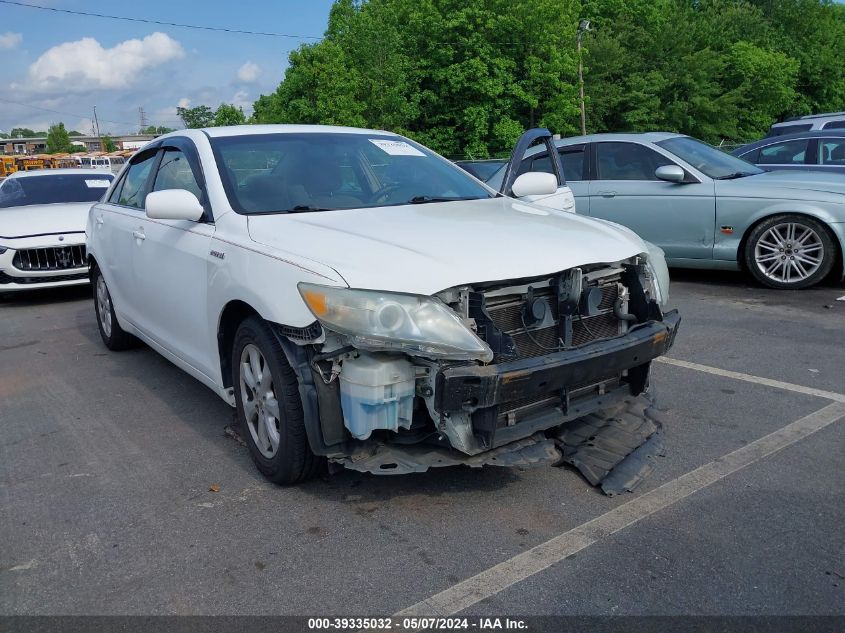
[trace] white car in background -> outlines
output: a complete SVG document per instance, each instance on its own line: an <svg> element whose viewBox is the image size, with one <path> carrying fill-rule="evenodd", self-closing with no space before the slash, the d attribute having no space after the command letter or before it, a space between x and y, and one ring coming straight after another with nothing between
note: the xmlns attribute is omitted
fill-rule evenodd
<svg viewBox="0 0 845 633"><path fill-rule="evenodd" d="M133 156L102 202L92 207L86 231L97 318L103 342L112 350L128 347L137 336L237 409L242 434L260 471L273 482L292 483L310 477L324 461L377 474L407 473L444 465L523 465L562 458L551 435L566 422L639 397L648 387L650 361L671 347L680 318L675 311L663 313L669 283L662 252L618 225L524 202L497 193L440 156L406 138L388 132L321 126L279 125L184 130L160 137ZM552 174L530 172L511 179L509 190L532 200L554 195L562 183Z"/></svg>
<svg viewBox="0 0 845 633"><path fill-rule="evenodd" d="M88 283L88 267L85 246L85 225L90 207L104 195L114 178L113 174L89 169L58 169L15 172L0 183L0 293L38 288L45 288Z"/></svg>

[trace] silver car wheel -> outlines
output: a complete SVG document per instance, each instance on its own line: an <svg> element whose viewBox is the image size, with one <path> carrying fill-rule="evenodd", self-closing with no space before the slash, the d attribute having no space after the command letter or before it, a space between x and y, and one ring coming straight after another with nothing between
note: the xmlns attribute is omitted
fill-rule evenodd
<svg viewBox="0 0 845 633"><path fill-rule="evenodd" d="M825 257L824 246L821 238L815 230L801 223L789 222L774 225L762 234L755 245L754 257L759 270L768 278L781 283L797 283L810 277L821 267Z"/></svg>
<svg viewBox="0 0 845 633"><path fill-rule="evenodd" d="M280 417L279 404L275 393L273 377L268 363L257 346L250 343L245 346L241 354L239 375L240 379L241 400L248 428L255 445L264 457L271 458L277 453L280 442Z"/></svg>
<svg viewBox="0 0 845 633"><path fill-rule="evenodd" d="M97 308L100 320L100 323L106 338L110 338L112 333L112 315L110 295L102 274L97 277L96 291L97 303Z"/></svg>

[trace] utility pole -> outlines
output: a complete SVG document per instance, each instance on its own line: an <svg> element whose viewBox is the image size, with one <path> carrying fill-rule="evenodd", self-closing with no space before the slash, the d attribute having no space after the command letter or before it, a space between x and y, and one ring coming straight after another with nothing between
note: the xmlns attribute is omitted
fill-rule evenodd
<svg viewBox="0 0 845 633"><path fill-rule="evenodd" d="M581 131L581 135L586 135L586 121L585 104L584 87L583 70L582 47L582 38L584 33L591 30L589 20L584 19L580 21L577 31L577 43L578 65L579 89L580 115Z"/></svg>
<svg viewBox="0 0 845 633"><path fill-rule="evenodd" d="M145 111L143 107L139 107L138 112L139 110L139 122L140 124L139 133L143 133L143 130L147 128L149 124Z"/></svg>
<svg viewBox="0 0 845 633"><path fill-rule="evenodd" d="M100 152L103 150L101 137L100 136L100 131L97 118L96 110L96 106L93 107L94 117L94 123L96 130L96 134L100 148Z"/></svg>

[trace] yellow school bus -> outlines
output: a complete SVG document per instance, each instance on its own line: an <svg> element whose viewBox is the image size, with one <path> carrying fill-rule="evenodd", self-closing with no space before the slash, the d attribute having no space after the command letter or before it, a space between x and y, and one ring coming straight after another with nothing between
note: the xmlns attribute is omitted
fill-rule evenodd
<svg viewBox="0 0 845 633"><path fill-rule="evenodd" d="M45 169L45 162L44 158L36 156L30 157L18 157L16 160L18 171L27 171L41 169Z"/></svg>
<svg viewBox="0 0 845 633"><path fill-rule="evenodd" d="M0 159L0 178L4 178L12 173L17 172L17 166L16 162L15 157L11 156L2 156Z"/></svg>

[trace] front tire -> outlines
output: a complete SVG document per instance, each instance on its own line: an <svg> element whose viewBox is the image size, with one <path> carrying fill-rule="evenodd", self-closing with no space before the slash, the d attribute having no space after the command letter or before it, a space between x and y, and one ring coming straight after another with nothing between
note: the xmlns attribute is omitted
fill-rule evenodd
<svg viewBox="0 0 845 633"><path fill-rule="evenodd" d="M237 412L241 433L249 448L256 467L269 480L278 484L293 484L307 480L318 473L322 462L311 450L307 437L297 376L287 360L280 344L264 321L257 317L249 317L240 326L236 334L232 350L232 382L235 394Z"/></svg>
<svg viewBox="0 0 845 633"><path fill-rule="evenodd" d="M821 222L809 217L793 214L784 214L771 217L758 224L751 232L746 243L744 255L746 266L757 281L773 289L800 289L812 286L823 280L831 271L836 259L836 248L829 231Z"/></svg>
<svg viewBox="0 0 845 633"><path fill-rule="evenodd" d="M113 351L119 351L136 346L138 341L134 336L124 331L119 325L109 291L104 278L99 268L95 267L93 273L93 290L95 311L99 330L102 339L107 348Z"/></svg>

